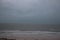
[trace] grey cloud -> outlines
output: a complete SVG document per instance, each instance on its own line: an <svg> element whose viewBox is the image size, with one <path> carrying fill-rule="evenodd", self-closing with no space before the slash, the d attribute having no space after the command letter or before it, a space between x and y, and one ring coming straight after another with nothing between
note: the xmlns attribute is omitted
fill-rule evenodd
<svg viewBox="0 0 60 40"><path fill-rule="evenodd" d="M9 1L5 0L7 1L3 0L0 4L1 5L0 9L1 7L0 11L1 9L0 14L0 20L4 22L6 21L7 22L13 22L11 21L18 22L26 22L30 23L28 22L36 23L49 24L60 24L60 0L11 0Z"/></svg>

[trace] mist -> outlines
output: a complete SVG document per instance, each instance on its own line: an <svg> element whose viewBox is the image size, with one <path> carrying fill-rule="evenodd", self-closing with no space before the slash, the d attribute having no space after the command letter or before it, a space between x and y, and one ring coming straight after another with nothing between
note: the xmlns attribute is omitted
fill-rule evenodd
<svg viewBox="0 0 60 40"><path fill-rule="evenodd" d="M0 0L0 23L31 23L44 24L60 24L60 0Z"/></svg>

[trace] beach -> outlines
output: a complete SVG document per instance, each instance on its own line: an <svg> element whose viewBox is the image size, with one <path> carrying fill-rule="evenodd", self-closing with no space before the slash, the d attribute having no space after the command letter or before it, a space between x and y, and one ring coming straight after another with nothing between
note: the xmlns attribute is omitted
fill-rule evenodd
<svg viewBox="0 0 60 40"><path fill-rule="evenodd" d="M5 31L0 31L0 38L6 38L10 39L23 40L60 40L60 32L54 32L42 31L24 31L14 30L16 31L12 30L5 30L7 31L3 30Z"/></svg>

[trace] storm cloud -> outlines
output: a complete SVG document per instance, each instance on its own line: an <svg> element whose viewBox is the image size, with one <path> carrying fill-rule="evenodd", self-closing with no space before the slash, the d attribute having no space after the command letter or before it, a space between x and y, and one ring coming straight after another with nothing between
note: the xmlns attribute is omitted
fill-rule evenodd
<svg viewBox="0 0 60 40"><path fill-rule="evenodd" d="M47 24L60 24L60 0L0 0L0 23L13 23L11 22L16 23L34 23Z"/></svg>

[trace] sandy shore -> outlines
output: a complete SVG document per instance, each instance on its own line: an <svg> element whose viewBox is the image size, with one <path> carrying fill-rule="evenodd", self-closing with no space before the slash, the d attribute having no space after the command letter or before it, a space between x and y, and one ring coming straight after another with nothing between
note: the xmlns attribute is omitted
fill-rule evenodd
<svg viewBox="0 0 60 40"><path fill-rule="evenodd" d="M36 37L38 36L34 37L14 37L10 36L12 37L8 37L6 38L11 39L22 40L60 40L60 37L51 36L49 37L45 37L47 36L43 37Z"/></svg>

